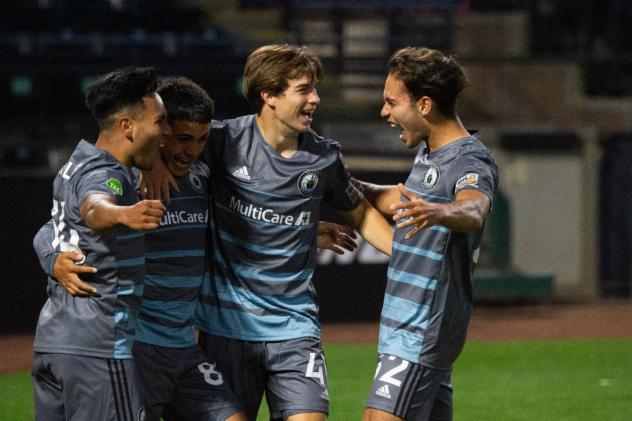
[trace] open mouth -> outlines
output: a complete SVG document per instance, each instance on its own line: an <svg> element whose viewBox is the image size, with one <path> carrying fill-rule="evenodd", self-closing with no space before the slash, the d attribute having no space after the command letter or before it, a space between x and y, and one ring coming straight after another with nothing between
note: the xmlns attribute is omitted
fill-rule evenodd
<svg viewBox="0 0 632 421"><path fill-rule="evenodd" d="M304 110L306 111L301 111L301 115L302 115L310 119L311 120L313 120L313 117L315 110Z"/></svg>
<svg viewBox="0 0 632 421"><path fill-rule="evenodd" d="M180 159L176 158L174 161L177 165L183 168L185 168L192 164L192 160L182 159Z"/></svg>
<svg viewBox="0 0 632 421"><path fill-rule="evenodd" d="M400 136L399 134L400 139L403 139L404 128L402 127L398 124L390 122L387 123L391 126L390 127L399 129L400 131Z"/></svg>

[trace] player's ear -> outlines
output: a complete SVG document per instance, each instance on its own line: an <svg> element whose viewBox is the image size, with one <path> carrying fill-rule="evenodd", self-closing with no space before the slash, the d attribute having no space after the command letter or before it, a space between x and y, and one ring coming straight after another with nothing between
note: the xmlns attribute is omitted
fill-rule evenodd
<svg viewBox="0 0 632 421"><path fill-rule="evenodd" d="M277 96L267 91L262 91L260 94L262 99L265 104L272 108L276 107L276 102Z"/></svg>
<svg viewBox="0 0 632 421"><path fill-rule="evenodd" d="M417 110L421 116L425 116L431 111L433 103L430 97L426 96L423 96L417 100L415 105L417 109Z"/></svg>
<svg viewBox="0 0 632 421"><path fill-rule="evenodd" d="M117 125L119 129L122 133L128 140L133 141L134 124L133 120L127 117L122 117L117 120Z"/></svg>

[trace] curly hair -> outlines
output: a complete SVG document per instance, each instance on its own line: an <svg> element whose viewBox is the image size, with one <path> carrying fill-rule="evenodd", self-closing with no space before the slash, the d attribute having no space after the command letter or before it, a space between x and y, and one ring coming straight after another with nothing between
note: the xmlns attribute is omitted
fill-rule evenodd
<svg viewBox="0 0 632 421"><path fill-rule="evenodd" d="M160 80L157 92L162 97L167 113L167 118L170 124L177 120L182 121L188 121L205 124L211 122L214 114L214 101L203 88L188 78L184 77L171 77Z"/></svg>

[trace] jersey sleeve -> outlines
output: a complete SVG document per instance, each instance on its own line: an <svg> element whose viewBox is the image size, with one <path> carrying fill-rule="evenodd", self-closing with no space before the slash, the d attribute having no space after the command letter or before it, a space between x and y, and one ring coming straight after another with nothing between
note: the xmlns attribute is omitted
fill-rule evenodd
<svg viewBox="0 0 632 421"><path fill-rule="evenodd" d="M58 255L55 251L52 245L54 234L53 220L52 219L42 226L33 239L33 246L39 261L40 265L46 274L53 278L54 264Z"/></svg>
<svg viewBox="0 0 632 421"><path fill-rule="evenodd" d="M352 182L352 178L342 158L342 154L338 152L338 156L333 165L332 174L332 179L324 198L334 209L342 211L347 211L355 209L361 203L364 198L362 193Z"/></svg>
<svg viewBox="0 0 632 421"><path fill-rule="evenodd" d="M105 167L101 167L81 174L77 177L76 186L77 205L80 207L87 197L94 194L102 194L112 196L116 199L122 197L125 189L134 189L134 186L130 186L123 172L119 169Z"/></svg>
<svg viewBox="0 0 632 421"><path fill-rule="evenodd" d="M498 183L498 172L496 164L491 156L480 154L466 154L459 160L454 172L455 178L454 191L455 195L462 190L477 190L488 196L492 202Z"/></svg>

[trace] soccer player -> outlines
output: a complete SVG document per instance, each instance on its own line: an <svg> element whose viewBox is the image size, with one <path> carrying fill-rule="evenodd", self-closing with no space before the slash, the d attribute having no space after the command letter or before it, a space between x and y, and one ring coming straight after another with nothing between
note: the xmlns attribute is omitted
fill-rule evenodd
<svg viewBox="0 0 632 421"><path fill-rule="evenodd" d="M392 126L400 130L399 138L407 148L420 147L405 186L379 186L363 183L365 194L382 213L392 215L397 224L393 241L393 252L387 274L388 279L381 318L377 368L363 421L422 420L450 420L452 416L451 369L464 344L472 303L472 272L478 256L478 249L484 221L489 211L498 183L497 167L493 157L481 142L464 128L455 110L457 95L468 84L463 70L455 60L435 50L409 47L397 51L389 61L381 115Z"/></svg>
<svg viewBox="0 0 632 421"><path fill-rule="evenodd" d="M53 183L52 234L47 240L56 251L79 250L85 257L85 264L99 267L99 272L86 274L86 281L94 288L95 294L88 296L73 296L52 279L48 279L48 299L40 313L35 336L32 374L34 389L36 419L49 421L70 419L93 420L142 420L142 410L136 390L131 346L136 316L141 297L144 268L144 230L156 229L165 209L160 201L146 200L139 202L131 167L150 169L158 158L160 145L170 133L162 100L156 92L157 78L152 68L127 68L114 71L98 79L86 90L86 104L101 128L95 145L82 140L57 175Z"/></svg>
<svg viewBox="0 0 632 421"><path fill-rule="evenodd" d="M225 382L215 363L209 360L196 342L194 320L201 283L209 275L205 257L208 231L208 190L209 168L197 160L208 140L214 109L213 101L201 87L188 78L167 78L159 84L158 92L164 101L172 134L161 150L162 160L178 183L179 191L174 194L157 229L147 234L145 250L146 268L143 297L137 322L133 353L139 379L139 385L149 421L185 419L204 421L245 421L245 414L241 412L237 399Z"/></svg>
<svg viewBox="0 0 632 421"><path fill-rule="evenodd" d="M201 330L200 341L208 356L218 362L220 369L237 394L250 420L255 420L264 391L273 420L326 420L328 409L327 373L320 340L321 334L316 295L311 281L315 267L316 236L321 203L328 202L351 222L370 243L389 255L392 236L392 228L352 184L337 143L320 137L310 129L320 99L315 89L323 73L320 61L308 48L285 45L267 45L252 52L248 58L244 74L244 94L257 113L217 123L204 155L212 170L211 232L212 240L210 261L212 282L204 282L198 316L198 326ZM152 178L158 187L163 185L164 176Z"/></svg>

